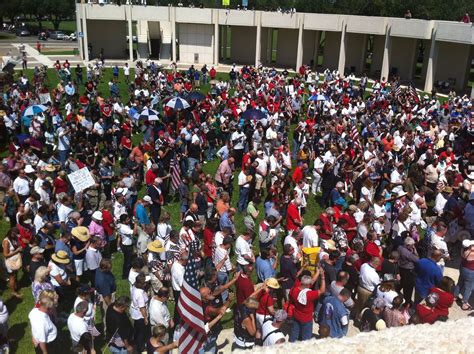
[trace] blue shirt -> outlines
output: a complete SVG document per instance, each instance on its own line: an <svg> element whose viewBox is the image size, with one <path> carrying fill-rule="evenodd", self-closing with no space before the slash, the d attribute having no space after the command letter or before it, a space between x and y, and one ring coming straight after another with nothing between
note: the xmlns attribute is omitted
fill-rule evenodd
<svg viewBox="0 0 474 354"><path fill-rule="evenodd" d="M348 331L349 315L349 311L339 299L332 295L324 296L323 304L320 311L319 316L319 323L329 326L330 330L330 338L341 338L347 335Z"/></svg>
<svg viewBox="0 0 474 354"><path fill-rule="evenodd" d="M145 207L141 204L137 204L135 212L137 218L140 225L145 224L143 225L147 225L150 224L150 220L147 212Z"/></svg>
<svg viewBox="0 0 474 354"><path fill-rule="evenodd" d="M67 245L60 239L56 241L55 247L55 251L56 253L61 250L65 251L68 255L69 259L73 259L73 254L71 250L68 245Z"/></svg>
<svg viewBox="0 0 474 354"><path fill-rule="evenodd" d="M222 230L226 227L230 228L234 233L235 230L234 225L230 217L229 216L228 212L224 212L221 217L219 221L219 225L221 230Z"/></svg>
<svg viewBox="0 0 474 354"><path fill-rule="evenodd" d="M261 258L262 257L258 257L256 260L256 270L258 278L260 281L264 281L269 278L271 278L275 276L275 271L272 266L270 260Z"/></svg>
<svg viewBox="0 0 474 354"><path fill-rule="evenodd" d="M116 291L116 286L115 279L112 273L110 272L104 272L99 269L98 268L95 274L95 288L100 295L105 296L109 296L114 292Z"/></svg>
<svg viewBox="0 0 474 354"><path fill-rule="evenodd" d="M440 283L442 279L443 275L441 269L432 259L428 258L422 258L419 262L415 264L415 269L417 276L416 275L415 286L416 292L423 298L427 296L430 289Z"/></svg>

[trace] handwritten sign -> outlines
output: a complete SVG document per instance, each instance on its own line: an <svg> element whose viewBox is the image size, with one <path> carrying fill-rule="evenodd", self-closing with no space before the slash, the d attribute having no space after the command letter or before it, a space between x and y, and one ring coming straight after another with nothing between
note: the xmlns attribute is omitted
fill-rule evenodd
<svg viewBox="0 0 474 354"><path fill-rule="evenodd" d="M76 193L78 193L96 184L90 172L87 167L83 168L69 174L68 175L69 180L71 183Z"/></svg>

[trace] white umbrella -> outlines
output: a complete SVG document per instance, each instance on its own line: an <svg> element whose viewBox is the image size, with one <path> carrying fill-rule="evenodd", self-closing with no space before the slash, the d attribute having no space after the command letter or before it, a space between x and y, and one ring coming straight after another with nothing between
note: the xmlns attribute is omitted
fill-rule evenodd
<svg viewBox="0 0 474 354"><path fill-rule="evenodd" d="M147 120L150 121L154 121L159 120L159 113L149 108L144 108L140 113L136 113L134 116L134 118L138 120L141 119Z"/></svg>
<svg viewBox="0 0 474 354"><path fill-rule="evenodd" d="M27 107L23 113L23 116L33 116L43 112L47 110L49 108L44 105L40 104L41 105L34 105Z"/></svg>
<svg viewBox="0 0 474 354"><path fill-rule="evenodd" d="M166 105L166 106L171 108L175 110L179 110L186 109L190 107L189 103L187 101L180 97L175 97L171 99L170 99Z"/></svg>

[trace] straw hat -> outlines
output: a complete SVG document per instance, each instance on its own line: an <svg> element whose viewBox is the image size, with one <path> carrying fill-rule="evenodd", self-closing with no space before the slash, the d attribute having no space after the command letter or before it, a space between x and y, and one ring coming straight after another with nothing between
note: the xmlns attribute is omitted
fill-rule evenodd
<svg viewBox="0 0 474 354"><path fill-rule="evenodd" d="M48 172L53 172L55 171L55 167L51 164L49 164L47 165L42 169Z"/></svg>
<svg viewBox="0 0 474 354"><path fill-rule="evenodd" d="M66 252L62 250L60 250L51 256L51 257L54 262L61 264L69 264L70 262L70 260Z"/></svg>
<svg viewBox="0 0 474 354"><path fill-rule="evenodd" d="M269 278L265 280L265 285L270 288L275 289L279 289L280 287L280 286L277 279L273 278Z"/></svg>
<svg viewBox="0 0 474 354"><path fill-rule="evenodd" d="M71 234L78 239L83 242L85 242L89 240L90 238L90 234L87 227L81 226L76 226L78 227L74 227L71 231Z"/></svg>
<svg viewBox="0 0 474 354"><path fill-rule="evenodd" d="M159 253L166 251L161 241L159 240L155 240L147 245L147 249L152 252Z"/></svg>

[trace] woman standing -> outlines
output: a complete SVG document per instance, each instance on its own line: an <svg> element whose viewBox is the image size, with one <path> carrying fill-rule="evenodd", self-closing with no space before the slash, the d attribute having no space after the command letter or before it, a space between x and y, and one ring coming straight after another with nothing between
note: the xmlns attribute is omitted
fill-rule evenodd
<svg viewBox="0 0 474 354"><path fill-rule="evenodd" d="M251 349L254 347L257 333L257 327L255 313L256 309L260 306L258 300L250 296L245 302L237 307L234 316L234 336L232 350L240 349L245 350Z"/></svg>
<svg viewBox="0 0 474 354"><path fill-rule="evenodd" d="M86 227L82 226L76 226L71 231L72 236L71 241L71 249L73 253L73 256L76 273L76 280L79 284L84 271L85 255L90 243L90 235L89 231Z"/></svg>
<svg viewBox="0 0 474 354"><path fill-rule="evenodd" d="M22 299L22 295L18 293L17 282L17 275L18 271L22 266L22 260L21 256L22 248L18 240L18 236L19 236L17 228L13 228L9 230L9 231L3 241L2 240L3 255L5 259L5 264L7 271L9 279L9 287L13 296L19 299Z"/></svg>
<svg viewBox="0 0 474 354"><path fill-rule="evenodd" d="M56 351L55 344L57 336L57 328L48 314L49 311L54 308L54 301L44 292L39 298L38 307L34 307L30 312L28 316L30 322L32 333L32 340L37 354L48 353L55 353Z"/></svg>
<svg viewBox="0 0 474 354"><path fill-rule="evenodd" d="M474 240L464 240L462 246L463 244L463 251L460 271L460 275L458 283L459 290L462 295L462 309L466 311L473 310L469 303L469 300L474 289Z"/></svg>
<svg viewBox="0 0 474 354"><path fill-rule="evenodd" d="M141 353L144 349L149 337L148 314L147 307L148 309L148 296L146 292L146 276L142 273L137 276L131 291L131 301L130 314L133 321L133 336L135 345L138 352Z"/></svg>
<svg viewBox="0 0 474 354"><path fill-rule="evenodd" d="M50 276L50 271L48 267L44 266L40 266L36 271L34 277L34 281L32 284L32 289L33 297L36 304L39 300L40 294L45 290L49 290L54 291L54 286L51 284L49 276Z"/></svg>

